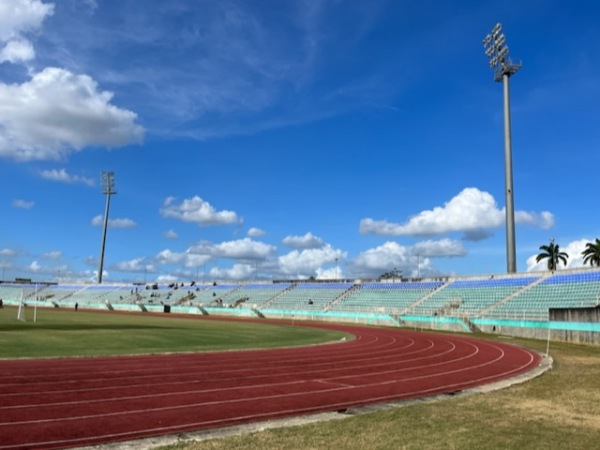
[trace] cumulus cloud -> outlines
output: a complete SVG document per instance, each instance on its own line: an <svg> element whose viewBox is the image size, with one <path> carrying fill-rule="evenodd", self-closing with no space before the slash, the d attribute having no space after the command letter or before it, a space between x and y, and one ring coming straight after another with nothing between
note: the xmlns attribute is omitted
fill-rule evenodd
<svg viewBox="0 0 600 450"><path fill-rule="evenodd" d="M126 261L119 262L114 265L113 269L123 272L138 272L136 273L145 272L154 272L155 270L154 266L150 264L147 264L145 258L135 258L130 260Z"/></svg>
<svg viewBox="0 0 600 450"><path fill-rule="evenodd" d="M540 213L520 211L515 211L515 223L520 224L535 226L544 229L549 229L553 227L555 222L554 215L548 211L544 211Z"/></svg>
<svg viewBox="0 0 600 450"><path fill-rule="evenodd" d="M81 183L90 186L94 186L94 180L90 178L77 175L72 175L67 172L66 169L62 168L63 169L42 170L39 175L44 179L54 181L63 182L69 184Z"/></svg>
<svg viewBox="0 0 600 450"><path fill-rule="evenodd" d="M487 229L502 227L505 223L505 214L504 209L499 209L495 200L492 195L476 188L466 188L442 207L436 207L431 210L426 210L412 217L404 224L392 223L384 220L379 221L368 218L362 219L360 223L360 232L364 234L374 234L384 236L429 236L455 232L463 232L465 239L479 240L487 235ZM545 211L541 213L519 211L515 213L515 223L535 226L545 229L552 227L554 223L554 216L549 212Z"/></svg>
<svg viewBox="0 0 600 450"><path fill-rule="evenodd" d="M389 270L393 268L401 268L407 265L411 257L411 253L409 249L393 241L389 241L375 248L366 250L358 255L353 262L353 265L359 268L364 269L371 274L374 270L378 275L383 271Z"/></svg>
<svg viewBox="0 0 600 450"><path fill-rule="evenodd" d="M570 242L564 247L557 242L560 246L559 251L567 253L568 257L566 266L561 263L559 263L558 269L571 268L577 268L584 267L582 253L585 249L587 243L592 242L592 240L584 239L583 239ZM544 259L539 262L536 262L536 257L542 250L529 257L526 262L527 266L526 272L548 271L547 270L548 259Z"/></svg>
<svg viewBox="0 0 600 450"><path fill-rule="evenodd" d="M0 256L9 257L15 256L17 254L15 250L4 248L4 249L0 249Z"/></svg>
<svg viewBox="0 0 600 450"><path fill-rule="evenodd" d="M174 252L168 249L166 249L156 254L155 261L160 264L181 264L185 260L187 255L186 253Z"/></svg>
<svg viewBox="0 0 600 450"><path fill-rule="evenodd" d="M323 280L328 280L343 279L344 277L343 272L339 266L335 266L337 267L332 267L324 269L322 268L316 268L316 279Z"/></svg>
<svg viewBox="0 0 600 450"><path fill-rule="evenodd" d="M395 269L400 270L404 276L413 276L434 275L436 271L431 259L427 255L418 253L414 247L409 247L403 246L393 241L389 241L375 248L369 249L359 254L352 262L349 269L351 276L372 278L376 278L385 273ZM432 243L424 243L422 248L431 251L440 252L444 249L447 253L449 249L456 248L452 241L445 244L439 244L432 240ZM446 253L442 255L438 253L434 256L452 256Z"/></svg>
<svg viewBox="0 0 600 450"><path fill-rule="evenodd" d="M237 240L222 242L217 244L206 241L201 242L193 246L189 250L190 253L209 255L218 258L242 259L257 260L264 260L276 251L276 247L265 243L253 240L249 238L245 238Z"/></svg>
<svg viewBox="0 0 600 450"><path fill-rule="evenodd" d="M108 219L108 227L118 229L122 229L133 228L137 226L137 222L136 224L132 219L123 218L121 219ZM102 226L104 222L104 215L97 215L92 219L91 224L94 226Z"/></svg>
<svg viewBox="0 0 600 450"><path fill-rule="evenodd" d="M253 227L248 230L247 235L250 237L261 237L266 235L266 233L264 230L254 227Z"/></svg>
<svg viewBox="0 0 600 450"><path fill-rule="evenodd" d="M201 255L190 252L176 252L166 249L157 254L154 259L157 264L166 265L183 265L189 268L194 267L198 267L212 259L210 255Z"/></svg>
<svg viewBox="0 0 600 450"><path fill-rule="evenodd" d="M285 274L290 275L311 275L315 273L317 269L326 264L330 264L347 257L347 252L338 249L334 249L329 243L321 248L305 249L301 251L297 250L292 251L285 255L279 256L278 261L280 270Z"/></svg>
<svg viewBox="0 0 600 450"><path fill-rule="evenodd" d="M467 254L467 250L461 242L449 239L442 239L440 240L427 240L416 243L413 247L412 253L422 256L441 257L446 256L464 256Z"/></svg>
<svg viewBox="0 0 600 450"><path fill-rule="evenodd" d="M22 39L16 39L8 42L0 51L0 63L5 62L15 63L18 62L31 60L35 58L35 52L30 42Z"/></svg>
<svg viewBox="0 0 600 450"><path fill-rule="evenodd" d="M166 284L178 281L178 277L170 274L163 274L165 275L161 275L156 278L156 282L163 284Z"/></svg>
<svg viewBox="0 0 600 450"><path fill-rule="evenodd" d="M34 206L34 202L32 201L27 201L19 199L16 199L12 201L12 206L16 208L25 209L30 209Z"/></svg>
<svg viewBox="0 0 600 450"><path fill-rule="evenodd" d="M21 161L62 159L71 152L90 146L120 147L128 144L141 142L143 137L143 129L135 123L136 113L111 105L112 93L98 90L97 83L88 75L77 75L61 68L46 68L42 71L34 74L30 81L20 84L8 85L0 83L0 102L3 106L0 110L0 157L6 157Z"/></svg>
<svg viewBox="0 0 600 450"><path fill-rule="evenodd" d="M310 232L308 232L302 236L288 236L283 239L282 242L285 245L292 248L303 249L308 249L321 247L324 243L322 239L314 235Z"/></svg>
<svg viewBox="0 0 600 450"><path fill-rule="evenodd" d="M198 196L188 199L184 199L182 203L176 205L174 197L169 197L165 199L163 208L160 209L160 214L164 217L177 219L186 222L191 222L203 226L240 223L241 221L235 212L226 210L220 211L216 211L212 205Z"/></svg>
<svg viewBox="0 0 600 450"><path fill-rule="evenodd" d="M0 84L0 157L22 161L63 159L69 154L89 146L102 146L112 148L141 142L143 138L143 128L135 123L136 113L111 105L112 93L99 90L97 84L90 76L74 74L64 68L48 67L38 72L30 71L28 80L20 84ZM54 5L35 0L13 0L0 2L0 62L17 63L27 62L35 58L35 50L27 35L40 29L44 20L54 12Z"/></svg>
<svg viewBox="0 0 600 450"><path fill-rule="evenodd" d="M0 2L0 46L0 62L8 61L12 63L31 60L35 55L32 44L25 38L26 34L36 31L40 28L44 20L54 12L54 4L45 4L38 0L11 0Z"/></svg>
<svg viewBox="0 0 600 450"><path fill-rule="evenodd" d="M54 5L50 4L45 4L38 0L12 0L0 2L0 40L5 41L19 37L25 33L38 29L46 17L53 14L54 9Z"/></svg>
<svg viewBox="0 0 600 450"><path fill-rule="evenodd" d="M29 265L28 268L31 272L36 273L42 272L43 270L43 266L41 265L36 261L32 261Z"/></svg>
<svg viewBox="0 0 600 450"><path fill-rule="evenodd" d="M223 268L215 267L210 270L210 276L217 279L224 279L245 280L249 279L253 275L255 274L256 269L253 265L236 263L230 268Z"/></svg>

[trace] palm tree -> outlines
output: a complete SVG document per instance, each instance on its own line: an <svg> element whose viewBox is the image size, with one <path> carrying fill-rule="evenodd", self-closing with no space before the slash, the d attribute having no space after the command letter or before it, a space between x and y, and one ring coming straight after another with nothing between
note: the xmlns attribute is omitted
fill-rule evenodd
<svg viewBox="0 0 600 450"><path fill-rule="evenodd" d="M544 259L548 258L547 264L547 268L552 271L556 270L558 266L559 262L561 262L566 265L569 255L564 252L560 252L559 245L555 243L554 239L551 238L550 245L543 245L538 248L543 252L538 254L536 258L536 262L539 262Z"/></svg>
<svg viewBox="0 0 600 450"><path fill-rule="evenodd" d="M583 263L584 265L589 262L590 266L600 266L600 239L596 238L595 242L590 242L586 244L586 249L581 253L584 257Z"/></svg>

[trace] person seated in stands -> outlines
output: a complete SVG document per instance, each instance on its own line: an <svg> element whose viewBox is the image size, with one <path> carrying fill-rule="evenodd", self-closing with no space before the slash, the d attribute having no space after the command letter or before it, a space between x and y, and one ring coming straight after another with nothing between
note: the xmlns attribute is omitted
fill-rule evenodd
<svg viewBox="0 0 600 450"><path fill-rule="evenodd" d="M309 298L308 303L309 305L313 305L314 303L311 298L310 300Z"/></svg>

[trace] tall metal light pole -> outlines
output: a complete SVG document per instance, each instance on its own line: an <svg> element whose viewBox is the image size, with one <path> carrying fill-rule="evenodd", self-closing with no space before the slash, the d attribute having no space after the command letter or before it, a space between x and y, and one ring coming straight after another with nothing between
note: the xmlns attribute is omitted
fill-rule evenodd
<svg viewBox="0 0 600 450"><path fill-rule="evenodd" d="M101 284L102 280L105 246L109 212L110 203L110 199L111 195L118 193L114 190L114 172L102 172L101 177L102 188L102 192L106 197L106 205L105 210L100 257L98 273L98 284Z"/></svg>
<svg viewBox="0 0 600 450"><path fill-rule="evenodd" d="M514 202L512 163L511 133L510 114L509 81L509 77L515 74L521 67L521 62L513 62L508 55L508 47L505 43L505 38L500 22L493 27L490 33L484 38L483 43L486 55L490 58L489 64L494 72L494 81L503 83L504 115L505 184L506 210L506 238L507 260L507 273L516 273L516 254L515 235Z"/></svg>

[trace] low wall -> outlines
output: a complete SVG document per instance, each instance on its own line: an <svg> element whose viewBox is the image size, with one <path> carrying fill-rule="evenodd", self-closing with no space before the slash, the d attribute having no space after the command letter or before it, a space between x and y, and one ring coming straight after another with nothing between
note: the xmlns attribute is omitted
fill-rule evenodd
<svg viewBox="0 0 600 450"><path fill-rule="evenodd" d="M557 339L574 342L600 344L600 306L595 307L581 308L550 308L549 315L551 321L567 324L564 328L559 331L554 331L552 335L557 335ZM571 324L576 324L575 327L566 326Z"/></svg>
<svg viewBox="0 0 600 450"><path fill-rule="evenodd" d="M553 320L551 313L551 321L540 321L505 319L477 318L471 319L472 323L474 324L484 332L491 333L497 333L514 336L538 339L547 339L578 343L584 343L600 345L600 320L596 321L583 321ZM572 315L571 319L581 319L581 316ZM556 315L555 319L564 318L567 316ZM593 308L580 308L583 309L595 309Z"/></svg>
<svg viewBox="0 0 600 450"><path fill-rule="evenodd" d="M365 313L355 313L335 311L322 311L265 309L259 310L241 307L231 308L219 307L171 306L170 311L174 313L187 314L245 317L262 317L268 319L306 320L317 321L358 323L372 325L404 327L408 328L462 332L472 331L468 323L485 333L493 333L544 340L549 338L553 340L600 345L600 307L588 308L550 309L550 321L541 321L517 319L477 318L466 320L456 317L439 316L435 317L427 316L394 315L381 312ZM152 313L164 313L164 307L160 305L126 305L112 304L114 310L131 311L144 311ZM79 305L87 309L108 309L106 304L86 304ZM40 301L37 306L56 307L58 305ZM16 300L6 300L5 304L17 306L21 302ZM28 306L34 306L35 301L28 301Z"/></svg>

